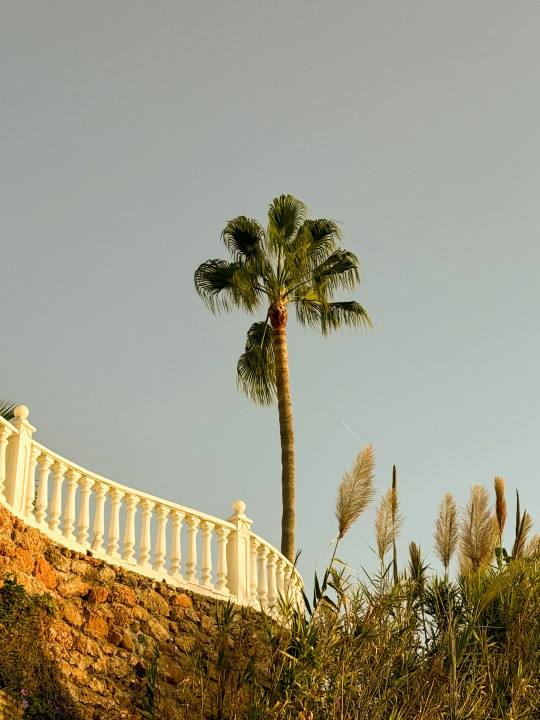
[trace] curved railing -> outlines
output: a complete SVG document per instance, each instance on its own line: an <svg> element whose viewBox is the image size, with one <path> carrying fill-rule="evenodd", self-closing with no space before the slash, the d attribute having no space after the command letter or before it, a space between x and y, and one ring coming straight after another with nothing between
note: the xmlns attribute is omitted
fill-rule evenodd
<svg viewBox="0 0 540 720"><path fill-rule="evenodd" d="M83 468L36 442L32 437L35 429L28 421L28 409L20 404L15 410L15 419L10 423L0 416L0 501L29 524L40 529L55 541L80 552L86 552L153 578L201 593L268 610L275 607L279 596L300 603L302 581L296 569L279 551L251 531L252 522L245 514L245 504L240 500L233 504L233 516L223 520L122 485Z"/></svg>

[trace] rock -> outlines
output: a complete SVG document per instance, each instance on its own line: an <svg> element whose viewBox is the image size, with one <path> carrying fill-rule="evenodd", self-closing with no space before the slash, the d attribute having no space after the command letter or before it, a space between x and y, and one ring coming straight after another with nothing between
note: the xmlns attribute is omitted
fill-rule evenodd
<svg viewBox="0 0 540 720"><path fill-rule="evenodd" d="M102 585L97 586L93 587L88 598L88 602L95 604L99 604L103 603L108 599L110 592L109 588Z"/></svg>
<svg viewBox="0 0 540 720"><path fill-rule="evenodd" d="M169 605L164 598L152 589L147 589L140 592L139 604L146 608L149 613L154 614L161 615L168 618L169 612Z"/></svg>
<svg viewBox="0 0 540 720"><path fill-rule="evenodd" d="M176 664L174 664L167 668L167 681L174 684L178 684L181 683L185 676L185 673L181 667Z"/></svg>
<svg viewBox="0 0 540 720"><path fill-rule="evenodd" d="M143 607L139 605L135 605L133 608L133 618L136 620L145 621L149 618L149 614L147 610Z"/></svg>
<svg viewBox="0 0 540 720"><path fill-rule="evenodd" d="M90 558L83 559L73 559L71 562L71 572L79 576L86 577L89 573L93 572L93 567L91 563L89 563Z"/></svg>
<svg viewBox="0 0 540 720"><path fill-rule="evenodd" d="M83 621L83 617L81 613L76 606L72 603L65 603L63 609L63 616L66 621L70 624L77 627L81 626Z"/></svg>
<svg viewBox="0 0 540 720"><path fill-rule="evenodd" d="M74 578L60 583L57 588L57 592L64 598L81 597L85 597L90 592L90 588L88 584L78 578Z"/></svg>
<svg viewBox="0 0 540 720"><path fill-rule="evenodd" d="M112 583L116 578L116 570L110 565L103 560L99 560L100 566L97 573L98 578L100 583L104 584L108 583ZM96 560L96 557L91 559Z"/></svg>
<svg viewBox="0 0 540 720"><path fill-rule="evenodd" d="M155 620L149 617L145 624L147 629L147 633L152 637L157 640L169 640L169 634L161 624Z"/></svg>
<svg viewBox="0 0 540 720"><path fill-rule="evenodd" d="M108 642L116 646L120 644L123 638L123 634L121 629L117 628L110 628L108 635Z"/></svg>
<svg viewBox="0 0 540 720"><path fill-rule="evenodd" d="M111 594L111 601L120 603L125 605L129 607L134 607L137 601L137 598L133 590L127 586L118 583L113 586Z"/></svg>
<svg viewBox="0 0 540 720"><path fill-rule="evenodd" d="M40 557L36 560L33 572L36 579L45 585L49 589L55 589L57 582L56 577L53 569L49 562L44 557Z"/></svg>
<svg viewBox="0 0 540 720"><path fill-rule="evenodd" d="M134 651L134 643L126 629L122 629L122 639L119 645L126 650L131 653Z"/></svg>
<svg viewBox="0 0 540 720"><path fill-rule="evenodd" d="M176 654L177 650L176 646L174 644L171 640L159 640L158 645L160 652L164 655L172 656Z"/></svg>
<svg viewBox="0 0 540 720"><path fill-rule="evenodd" d="M105 691L106 691L106 687L105 683L96 677L93 677L90 682L89 686L92 691L101 694L99 695L104 695Z"/></svg>
<svg viewBox="0 0 540 720"><path fill-rule="evenodd" d="M195 645L195 638L188 636L181 636L174 639L177 647L184 652L188 653L192 651Z"/></svg>
<svg viewBox="0 0 540 720"><path fill-rule="evenodd" d="M69 671L69 675L70 679L78 683L86 685L88 684L88 673L82 669L77 667L71 667Z"/></svg>
<svg viewBox="0 0 540 720"><path fill-rule="evenodd" d="M124 628L130 626L133 620L133 613L131 609L120 603L115 603L111 606L112 616L115 625Z"/></svg>
<svg viewBox="0 0 540 720"><path fill-rule="evenodd" d="M72 648L74 643L71 628L64 622L56 620L52 620L49 626L48 633L48 641L69 650Z"/></svg>
<svg viewBox="0 0 540 720"><path fill-rule="evenodd" d="M169 603L173 606L179 606L183 608L187 608L192 607L192 602L191 598L184 594L179 595L175 595L171 597Z"/></svg>
<svg viewBox="0 0 540 720"><path fill-rule="evenodd" d="M102 618L96 615L92 615L88 620L84 627L84 632L89 635L95 638L105 638L108 636L109 626L107 622Z"/></svg>
<svg viewBox="0 0 540 720"><path fill-rule="evenodd" d="M88 655L94 657L101 657L101 651L97 642L81 634L75 641L75 647L78 651L84 655Z"/></svg>

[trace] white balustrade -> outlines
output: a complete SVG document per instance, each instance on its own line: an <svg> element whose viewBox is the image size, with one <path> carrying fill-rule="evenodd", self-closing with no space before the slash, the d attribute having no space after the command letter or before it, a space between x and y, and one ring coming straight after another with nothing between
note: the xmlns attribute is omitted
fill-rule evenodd
<svg viewBox="0 0 540 720"><path fill-rule="evenodd" d="M0 418L0 502L5 503L6 499L4 494L6 477L6 451L9 437L12 433L11 429L6 426L2 418Z"/></svg>
<svg viewBox="0 0 540 720"><path fill-rule="evenodd" d="M203 521L200 525L202 532L203 550L201 568L201 580L203 587L213 590L214 586L211 581L212 573L211 542L214 524L208 521Z"/></svg>
<svg viewBox="0 0 540 720"><path fill-rule="evenodd" d="M54 533L60 523L61 506L62 496L62 486L67 466L58 461L53 464L52 469L54 474L53 477L53 493L50 508L49 529Z"/></svg>
<svg viewBox="0 0 540 720"><path fill-rule="evenodd" d="M137 507L139 500L138 496L129 493L126 497L126 520L124 536L124 547L122 556L125 562L132 564L136 564L135 555L135 546L136 542L135 527L135 518Z"/></svg>
<svg viewBox="0 0 540 720"><path fill-rule="evenodd" d="M73 469L69 469L66 474L67 480L67 494L63 520L64 518L64 523L62 533L64 537L73 540L75 539L73 532L75 520L75 497L79 478L81 477L81 473Z"/></svg>
<svg viewBox="0 0 540 720"><path fill-rule="evenodd" d="M173 531L172 540L171 559L170 572L172 577L178 581L182 581L183 577L180 571L181 565L181 534L182 522L185 516L185 514L181 511L174 509L171 513Z"/></svg>
<svg viewBox="0 0 540 720"><path fill-rule="evenodd" d="M150 525L151 523L152 513L155 503L147 499L143 499L140 504L142 511L142 526L140 543L139 564L144 568L151 568L151 565L149 561L150 556L151 544Z"/></svg>
<svg viewBox="0 0 540 720"><path fill-rule="evenodd" d="M260 544L258 551L258 559L259 563L258 576L258 597L261 608L266 609L268 598L267 558L270 549L264 544Z"/></svg>
<svg viewBox="0 0 540 720"><path fill-rule="evenodd" d="M250 546L250 589L249 596L253 602L256 601L258 593L258 551L260 543L256 537L252 535Z"/></svg>
<svg viewBox="0 0 540 720"><path fill-rule="evenodd" d="M277 558L276 553L272 550L269 551L267 566L268 582L268 603L270 608L275 607L277 600L276 570L276 562Z"/></svg>
<svg viewBox="0 0 540 720"><path fill-rule="evenodd" d="M38 457L39 475L39 480L36 504L35 518L38 524L44 528L46 527L46 519L48 500L48 480L53 459L46 455L42 454Z"/></svg>
<svg viewBox="0 0 540 720"><path fill-rule="evenodd" d="M17 406L13 423L0 419L0 502L53 539L71 548L89 551L114 564L123 565L148 576L212 596L229 597L234 601L275 612L280 596L299 602L301 598L302 581L292 564L270 545L251 531L252 522L245 514L245 503L237 500L233 505L233 515L225 521L154 497L106 479L84 469L37 443L32 436L35 430L28 421L28 408ZM172 526L170 549L167 540L169 518ZM138 523L137 516L139 506L141 511ZM198 544L202 551L199 559ZM183 554L185 539L185 560Z"/></svg>
<svg viewBox="0 0 540 720"><path fill-rule="evenodd" d="M118 552L120 535L119 524L119 516L121 504L121 500L125 494L122 491L113 487L109 489L109 495L111 499L110 510L110 518L108 538L108 554L114 558L120 558L120 553Z"/></svg>
<svg viewBox="0 0 540 720"><path fill-rule="evenodd" d="M107 488L106 484L102 482L98 482L94 484L95 496L95 512L93 528L93 534L92 551L97 554L103 553L103 539L105 531L105 504Z"/></svg>
<svg viewBox="0 0 540 720"><path fill-rule="evenodd" d="M278 556L276 566L276 584L278 596L280 600L285 600L284 569L285 571L285 560L282 556Z"/></svg>
<svg viewBox="0 0 540 720"><path fill-rule="evenodd" d="M35 499L35 475L38 458L40 454L40 450L36 447L32 445L26 491L25 511L25 515L29 515L31 513L34 506Z"/></svg>
<svg viewBox="0 0 540 720"><path fill-rule="evenodd" d="M85 548L88 548L88 542L90 522L90 503L91 489L94 483L92 479L84 475L80 483L80 508L79 512L77 542Z"/></svg>
<svg viewBox="0 0 540 720"><path fill-rule="evenodd" d="M188 532L188 542L186 578L189 583L198 584L198 580L196 576L197 570L197 553L196 540L200 519L195 516L191 515L187 518Z"/></svg>
<svg viewBox="0 0 540 720"><path fill-rule="evenodd" d="M166 531L167 517L169 513L169 509L163 505L158 505L156 510L157 514L157 533L154 569L161 573L166 573L165 565L166 547Z"/></svg>
<svg viewBox="0 0 540 720"><path fill-rule="evenodd" d="M216 529L216 533L218 537L218 554L217 577L217 591L222 595L228 595L229 591L227 587L227 552L226 554L227 539L231 531L226 527L222 525L218 525Z"/></svg>

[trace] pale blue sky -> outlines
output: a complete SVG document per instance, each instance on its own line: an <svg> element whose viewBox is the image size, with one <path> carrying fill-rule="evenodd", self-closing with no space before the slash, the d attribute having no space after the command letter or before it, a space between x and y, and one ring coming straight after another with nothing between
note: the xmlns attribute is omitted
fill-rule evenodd
<svg viewBox="0 0 540 720"><path fill-rule="evenodd" d="M307 578L327 561L336 531L333 506L338 480L364 444L372 442L376 451L378 496L387 489L396 463L403 515L402 556L411 539L429 552L438 503L449 489L463 506L473 482L489 485L499 473L540 523L537 449L540 435L539 227L540 223L540 5L536 2L400 0L361 2L184 2L3 1L0 8L2 327L1 393L29 406L39 442L85 466L120 482L225 518L234 500L243 498L258 534L280 545L280 463L277 409L256 408L236 391L235 368L251 319L242 313L212 317L193 290L193 269L207 258L227 256L219 235L226 221L242 213L263 221L272 198L286 191L305 201L313 215L340 221L346 247L359 255L363 281L356 297L368 310L376 328L371 332L342 332L325 340L290 323L289 348L297 458L297 541L303 552L299 567ZM348 534L339 553L353 567L375 567L372 510Z"/></svg>

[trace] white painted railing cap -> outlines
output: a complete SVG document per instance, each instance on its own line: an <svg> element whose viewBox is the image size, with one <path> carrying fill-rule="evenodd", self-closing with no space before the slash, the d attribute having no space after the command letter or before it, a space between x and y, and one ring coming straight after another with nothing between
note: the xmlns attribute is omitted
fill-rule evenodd
<svg viewBox="0 0 540 720"><path fill-rule="evenodd" d="M238 500L233 503L232 508L234 512L240 514L244 514L244 512L246 508L246 504L241 500Z"/></svg>
<svg viewBox="0 0 540 720"><path fill-rule="evenodd" d="M23 420L27 419L29 415L29 410L27 406L21 404L21 405L16 406L14 410L14 416Z"/></svg>

